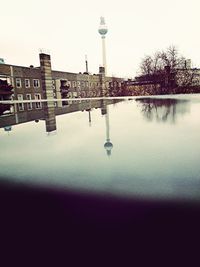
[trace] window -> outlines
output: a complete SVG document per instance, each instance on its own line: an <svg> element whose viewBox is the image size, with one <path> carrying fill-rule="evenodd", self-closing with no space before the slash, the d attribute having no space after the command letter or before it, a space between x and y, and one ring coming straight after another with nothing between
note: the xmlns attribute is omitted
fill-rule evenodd
<svg viewBox="0 0 200 267"><path fill-rule="evenodd" d="M77 92L73 92L73 97L77 97L77 95L78 97Z"/></svg>
<svg viewBox="0 0 200 267"><path fill-rule="evenodd" d="M69 92L68 94L69 98L72 98L72 92Z"/></svg>
<svg viewBox="0 0 200 267"><path fill-rule="evenodd" d="M17 88L21 88L22 87L21 84L21 78L16 78L16 86Z"/></svg>
<svg viewBox="0 0 200 267"><path fill-rule="evenodd" d="M35 102L35 105L36 109L41 109L42 107L42 103L40 102ZM41 95L39 94L35 94L35 100L40 100L41 99Z"/></svg>
<svg viewBox="0 0 200 267"><path fill-rule="evenodd" d="M85 82L83 80L81 84L83 88L84 86L85 88Z"/></svg>
<svg viewBox="0 0 200 267"><path fill-rule="evenodd" d="M31 103L27 103L27 109L30 110L32 109L32 103L30 102ZM27 100L31 100L31 94L26 94L26 98Z"/></svg>
<svg viewBox="0 0 200 267"><path fill-rule="evenodd" d="M73 86L75 89L76 85L76 81L73 81Z"/></svg>
<svg viewBox="0 0 200 267"><path fill-rule="evenodd" d="M30 80L29 79L25 79L25 87L28 88L30 87Z"/></svg>
<svg viewBox="0 0 200 267"><path fill-rule="evenodd" d="M52 88L55 89L55 80L52 80Z"/></svg>
<svg viewBox="0 0 200 267"><path fill-rule="evenodd" d="M36 88L40 87L40 84L39 79L33 79L33 87Z"/></svg>
<svg viewBox="0 0 200 267"><path fill-rule="evenodd" d="M18 105L19 111L23 111L24 109L24 103L18 103ZM22 94L18 94L17 97L19 101L23 101L23 95Z"/></svg>

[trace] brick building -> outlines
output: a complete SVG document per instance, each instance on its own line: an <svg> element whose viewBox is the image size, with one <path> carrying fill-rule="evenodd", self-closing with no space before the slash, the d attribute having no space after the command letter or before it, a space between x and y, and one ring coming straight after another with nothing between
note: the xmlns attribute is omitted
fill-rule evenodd
<svg viewBox="0 0 200 267"><path fill-rule="evenodd" d="M30 66L31 67L18 66L6 64L0 64L0 80L7 80L7 82L13 86L13 93L11 97L14 100L39 100L49 98L61 99L65 98L75 98L92 97L109 96L110 89L110 85L112 81L113 77L105 77L104 70L101 66L98 74L77 73L73 73L61 71L51 70L51 60L49 55L42 53L40 55L40 67L36 67ZM29 110L42 108L42 102L38 101L38 102L23 104L24 103L18 104L18 109L22 111L26 108ZM63 101L57 103L61 106L67 104ZM121 77L116 79L122 81Z"/></svg>

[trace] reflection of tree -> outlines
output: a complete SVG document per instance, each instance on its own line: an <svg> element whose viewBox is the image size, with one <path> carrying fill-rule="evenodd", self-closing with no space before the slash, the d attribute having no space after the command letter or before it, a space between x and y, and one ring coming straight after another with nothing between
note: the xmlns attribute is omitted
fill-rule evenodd
<svg viewBox="0 0 200 267"><path fill-rule="evenodd" d="M142 98L140 99L136 99L136 101L140 104L141 108L141 111L146 119L149 121L157 120L155 121L159 122L175 122L176 120L177 115L184 114L188 112L189 112L189 102L188 100L168 99L146 98Z"/></svg>

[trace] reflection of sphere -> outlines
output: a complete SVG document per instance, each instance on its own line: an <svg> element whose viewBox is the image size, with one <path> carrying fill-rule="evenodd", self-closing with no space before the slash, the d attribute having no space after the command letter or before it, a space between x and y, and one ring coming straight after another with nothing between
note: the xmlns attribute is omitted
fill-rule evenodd
<svg viewBox="0 0 200 267"><path fill-rule="evenodd" d="M113 144L109 141L107 141L104 145L105 150L106 148L107 155L111 155L111 151L113 147Z"/></svg>

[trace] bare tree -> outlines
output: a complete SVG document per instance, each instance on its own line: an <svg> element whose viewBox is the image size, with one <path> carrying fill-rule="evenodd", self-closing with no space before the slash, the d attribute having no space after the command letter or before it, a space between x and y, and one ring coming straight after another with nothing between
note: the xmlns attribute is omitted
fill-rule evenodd
<svg viewBox="0 0 200 267"><path fill-rule="evenodd" d="M149 79L156 82L161 82L164 84L166 80L166 75L170 76L167 79L169 82L171 78L171 82L170 84L174 86L175 84L178 86L188 86L192 84L193 80L194 74L192 70L187 70L185 64L185 58L179 54L178 50L175 46L171 46L166 49L166 51L158 51L152 56L145 56L140 65L140 70L141 76L138 78L141 80L149 80ZM168 72L166 72L166 67L168 67Z"/></svg>
<svg viewBox="0 0 200 267"><path fill-rule="evenodd" d="M141 72L141 74L145 75L147 74L151 74L164 71L165 66L169 66L171 70L173 70L180 66L183 62L183 57L181 57L178 55L178 51L176 47L174 46L169 46L166 51L157 51L154 55L153 57L149 56L146 56L142 61L140 66Z"/></svg>
<svg viewBox="0 0 200 267"><path fill-rule="evenodd" d="M161 73L164 69L164 64L163 60L162 56L163 58L163 53L158 51L158 53L157 51L154 55L154 58L153 63L154 61L153 66L154 64L153 73Z"/></svg>
<svg viewBox="0 0 200 267"><path fill-rule="evenodd" d="M146 56L142 61L140 66L141 72L144 75L148 75L153 74L153 67L154 61L152 57L150 56Z"/></svg>

